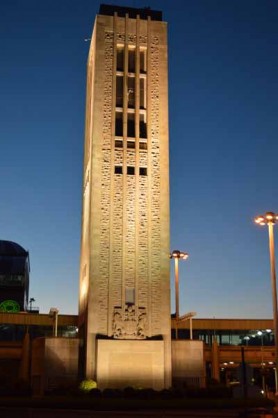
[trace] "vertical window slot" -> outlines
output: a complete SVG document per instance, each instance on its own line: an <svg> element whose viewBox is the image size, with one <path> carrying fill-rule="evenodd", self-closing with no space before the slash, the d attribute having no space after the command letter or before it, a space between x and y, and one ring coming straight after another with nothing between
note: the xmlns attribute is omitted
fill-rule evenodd
<svg viewBox="0 0 278 418"><path fill-rule="evenodd" d="M116 106L119 107L123 107L123 76L116 75Z"/></svg>
<svg viewBox="0 0 278 418"><path fill-rule="evenodd" d="M128 77L127 82L128 86L127 84L128 103L128 107L131 108L135 108L135 77Z"/></svg>
<svg viewBox="0 0 278 418"><path fill-rule="evenodd" d="M142 109L146 109L146 79L142 77L140 79L140 108Z"/></svg>
<svg viewBox="0 0 278 418"><path fill-rule="evenodd" d="M144 114L140 114L140 123L139 128L140 138L142 138L146 139L147 137L147 126L145 118L145 115Z"/></svg>
<svg viewBox="0 0 278 418"><path fill-rule="evenodd" d="M142 73L146 73L146 49L140 48L140 72Z"/></svg>
<svg viewBox="0 0 278 418"><path fill-rule="evenodd" d="M117 46L117 71L123 71L124 69L124 47L122 46Z"/></svg>
<svg viewBox="0 0 278 418"><path fill-rule="evenodd" d="M127 128L127 136L130 137L135 137L135 114L133 113L128 113Z"/></svg>
<svg viewBox="0 0 278 418"><path fill-rule="evenodd" d="M118 136L123 136L123 113L121 112L116 111L115 126L115 135Z"/></svg>
<svg viewBox="0 0 278 418"><path fill-rule="evenodd" d="M135 70L135 48L133 48L128 50L128 72L133 72L134 74Z"/></svg>

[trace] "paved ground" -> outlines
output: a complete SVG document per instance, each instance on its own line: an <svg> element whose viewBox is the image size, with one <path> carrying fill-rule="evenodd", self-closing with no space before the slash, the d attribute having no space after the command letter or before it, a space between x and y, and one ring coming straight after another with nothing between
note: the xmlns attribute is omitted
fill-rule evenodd
<svg viewBox="0 0 278 418"><path fill-rule="evenodd" d="M278 415L267 414L262 411L258 411L255 413L250 413L245 414L236 410L208 410L180 411L182 410L174 411L165 411L161 410L151 411L104 411L70 410L49 409L29 408L10 408L0 407L0 418L142 418L219 418L276 418Z"/></svg>

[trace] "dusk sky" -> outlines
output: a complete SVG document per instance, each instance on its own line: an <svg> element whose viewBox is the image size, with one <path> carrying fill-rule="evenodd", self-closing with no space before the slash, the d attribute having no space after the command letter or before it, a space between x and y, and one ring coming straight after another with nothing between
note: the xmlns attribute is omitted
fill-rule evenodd
<svg viewBox="0 0 278 418"><path fill-rule="evenodd" d="M278 1L274 0L114 0L105 3L133 7L149 7L163 12L163 20L168 21L169 61L170 170L171 198L171 248L190 253L188 260L180 263L180 314L195 310L198 318L272 318L272 307L267 228L255 226L253 216L270 211L278 212L277 174L278 144ZM62 313L77 314L79 272L82 172L84 132L86 65L89 43L83 40L91 37L94 20L101 2L92 0L1 0L0 8L0 238L17 242L30 252L31 274L30 296L43 314L56 306ZM174 286L171 297L174 303Z"/></svg>

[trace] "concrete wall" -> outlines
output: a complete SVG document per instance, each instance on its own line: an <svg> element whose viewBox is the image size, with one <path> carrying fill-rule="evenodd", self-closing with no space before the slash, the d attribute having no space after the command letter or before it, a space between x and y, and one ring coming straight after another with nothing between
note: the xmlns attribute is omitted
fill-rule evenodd
<svg viewBox="0 0 278 418"><path fill-rule="evenodd" d="M204 386L205 382L204 352L203 341L185 340L177 341L173 340L172 343L172 371L173 385L181 387L192 386Z"/></svg>
<svg viewBox="0 0 278 418"><path fill-rule="evenodd" d="M128 386L143 388L153 388L157 390L163 389L165 385L164 382L164 341L153 341L119 340L97 340L97 381L99 389L108 388L124 388Z"/></svg>
<svg viewBox="0 0 278 418"><path fill-rule="evenodd" d="M77 339L52 337L54 338L39 338L33 341L32 348L31 381L33 391L35 395L41 395L46 391L76 383L78 376L78 358L79 340Z"/></svg>

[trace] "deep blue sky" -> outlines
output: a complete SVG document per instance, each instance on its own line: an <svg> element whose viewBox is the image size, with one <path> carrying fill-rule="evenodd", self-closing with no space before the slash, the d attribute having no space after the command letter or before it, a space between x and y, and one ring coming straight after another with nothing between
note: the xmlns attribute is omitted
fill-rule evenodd
<svg viewBox="0 0 278 418"><path fill-rule="evenodd" d="M277 111L278 83L278 4L276 0L175 0L171 1L113 0L112 4L139 7L149 6L162 11L169 28L169 80L171 210L171 248L189 252L189 259L180 264L181 313L196 311L199 317L271 317L272 312L267 230L254 225L251 218L268 210L278 211L277 177L278 125ZM91 36L93 24L100 2L91 0L1 0L0 8L0 238L17 242L30 252L31 270L30 297L34 297L42 312L48 312L51 306L59 307L61 313L77 313L82 173L85 97L86 63L89 45L84 39Z"/></svg>

